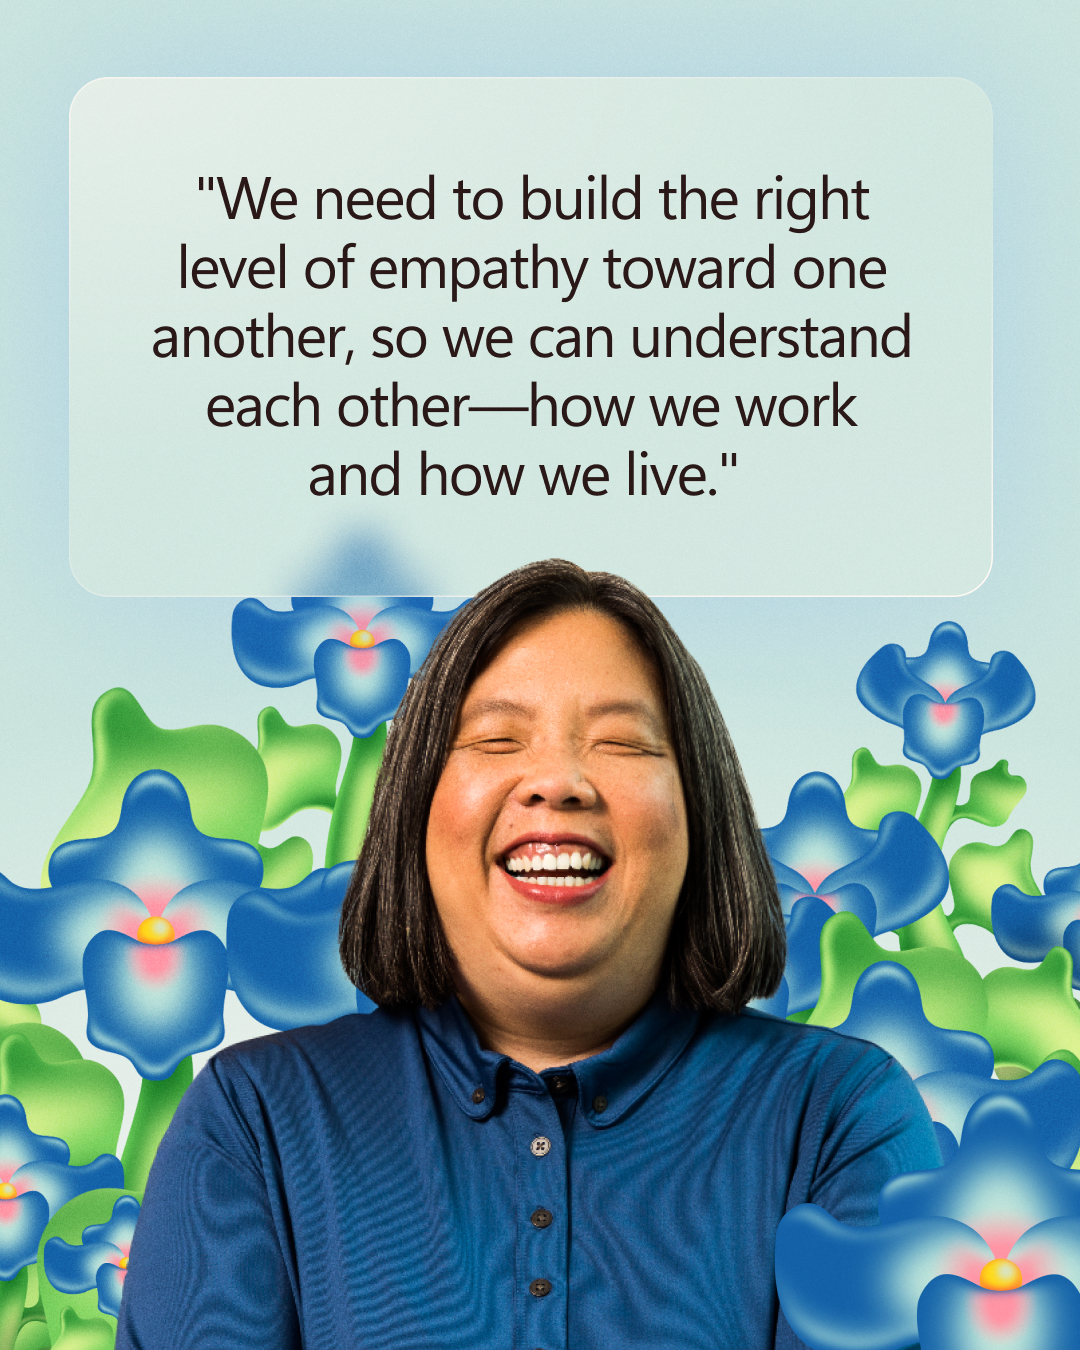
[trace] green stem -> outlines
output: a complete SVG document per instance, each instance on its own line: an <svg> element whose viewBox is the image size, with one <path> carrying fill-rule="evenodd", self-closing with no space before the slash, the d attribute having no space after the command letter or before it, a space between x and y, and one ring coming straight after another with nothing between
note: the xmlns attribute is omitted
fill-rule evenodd
<svg viewBox="0 0 1080 1350"><path fill-rule="evenodd" d="M148 1174L159 1144L186 1089L191 1084L193 1075L191 1056L183 1059L169 1079L159 1080L144 1079L135 1113L122 1158L126 1188L141 1193L145 1188Z"/></svg>
<svg viewBox="0 0 1080 1350"><path fill-rule="evenodd" d="M946 835L952 823L961 783L961 770L958 766L946 779L932 779L919 820L935 840L939 847L943 846ZM961 950L940 904L929 913L911 924L897 930L902 951L918 947L936 947L957 952Z"/></svg>
<svg viewBox="0 0 1080 1350"><path fill-rule="evenodd" d="M954 818L954 811L958 798L961 782L961 770L959 766L945 779L932 779L923 808L918 817L920 822L932 836L939 847L943 847L945 838Z"/></svg>
<svg viewBox="0 0 1080 1350"><path fill-rule="evenodd" d="M386 725L382 724L369 738L354 738L332 816L326 845L325 866L329 868L357 857L365 834L375 784L386 742Z"/></svg>
<svg viewBox="0 0 1080 1350"><path fill-rule="evenodd" d="M21 1327L27 1289L28 1271L24 1266L11 1280L0 1282L0 1350L11 1350Z"/></svg>

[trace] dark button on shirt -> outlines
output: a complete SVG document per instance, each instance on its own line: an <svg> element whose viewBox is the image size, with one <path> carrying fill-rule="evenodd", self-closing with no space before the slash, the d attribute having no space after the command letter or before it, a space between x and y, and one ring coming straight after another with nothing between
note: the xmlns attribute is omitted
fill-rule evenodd
<svg viewBox="0 0 1080 1350"><path fill-rule="evenodd" d="M433 1011L373 1012L233 1046L214 1057L185 1095L154 1164L134 1240L119 1321L116 1350L341 1350L505 1350L510 1346L572 1350L761 1350L798 1345L778 1309L773 1278L774 1233L786 1209L813 1200L845 1223L874 1223L877 1192L889 1175L936 1165L940 1160L929 1117L908 1075L875 1046L830 1032L749 1013L737 1017L676 1012L657 998L608 1051L552 1073L574 1079L575 1093L556 1100L542 1076L482 1047L456 1000ZM529 1220L541 1208L560 1218L544 1229ZM391 1077L394 1091L372 1093L369 1084ZM529 1286L542 1278L551 1291L532 1296Z"/></svg>
<svg viewBox="0 0 1080 1350"><path fill-rule="evenodd" d="M553 1215L549 1210L542 1208L537 1208L530 1216L530 1220L534 1227L541 1229L549 1227L553 1221Z"/></svg>

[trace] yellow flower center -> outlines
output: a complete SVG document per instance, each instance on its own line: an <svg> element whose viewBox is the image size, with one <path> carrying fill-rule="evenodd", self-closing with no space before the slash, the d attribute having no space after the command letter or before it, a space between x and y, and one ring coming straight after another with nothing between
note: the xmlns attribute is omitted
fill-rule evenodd
<svg viewBox="0 0 1080 1350"><path fill-rule="evenodd" d="M158 916L149 916L139 924L136 936L140 942L151 945L158 945L168 943L174 940L176 936L174 927L168 920Z"/></svg>
<svg viewBox="0 0 1080 1350"><path fill-rule="evenodd" d="M124 1256L119 1259L118 1265L120 1269L125 1270L128 1268L128 1257Z"/></svg>
<svg viewBox="0 0 1080 1350"><path fill-rule="evenodd" d="M1021 1270L1017 1264L1010 1260L998 1258L990 1261L983 1268L980 1274L980 1285L984 1288L996 1290L1008 1290L1020 1287L1023 1281Z"/></svg>
<svg viewBox="0 0 1080 1350"><path fill-rule="evenodd" d="M0 1184L0 1200L9 1200L17 1197L17 1191L14 1185L9 1182L4 1182Z"/></svg>
<svg viewBox="0 0 1080 1350"><path fill-rule="evenodd" d="M375 638L369 631L357 629L351 636L348 643L353 647L358 648L368 648L375 645Z"/></svg>

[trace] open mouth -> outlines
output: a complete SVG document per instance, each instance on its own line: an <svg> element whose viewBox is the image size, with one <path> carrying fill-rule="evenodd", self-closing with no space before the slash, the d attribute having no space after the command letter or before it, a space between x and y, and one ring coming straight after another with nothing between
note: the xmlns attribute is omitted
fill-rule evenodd
<svg viewBox="0 0 1080 1350"><path fill-rule="evenodd" d="M516 846L503 855L499 862L500 867L514 880L533 886L564 889L579 889L593 886L601 880L612 864L612 859L594 846L579 840L563 840L552 842L529 841Z"/></svg>

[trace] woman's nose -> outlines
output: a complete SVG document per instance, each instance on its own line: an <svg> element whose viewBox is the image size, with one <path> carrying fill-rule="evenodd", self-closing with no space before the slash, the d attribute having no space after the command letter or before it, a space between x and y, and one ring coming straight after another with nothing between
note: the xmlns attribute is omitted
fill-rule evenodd
<svg viewBox="0 0 1080 1350"><path fill-rule="evenodd" d="M514 791L519 803L530 806L546 805L554 810L574 810L589 809L597 804L598 794L579 759L574 753L567 751L536 752Z"/></svg>

